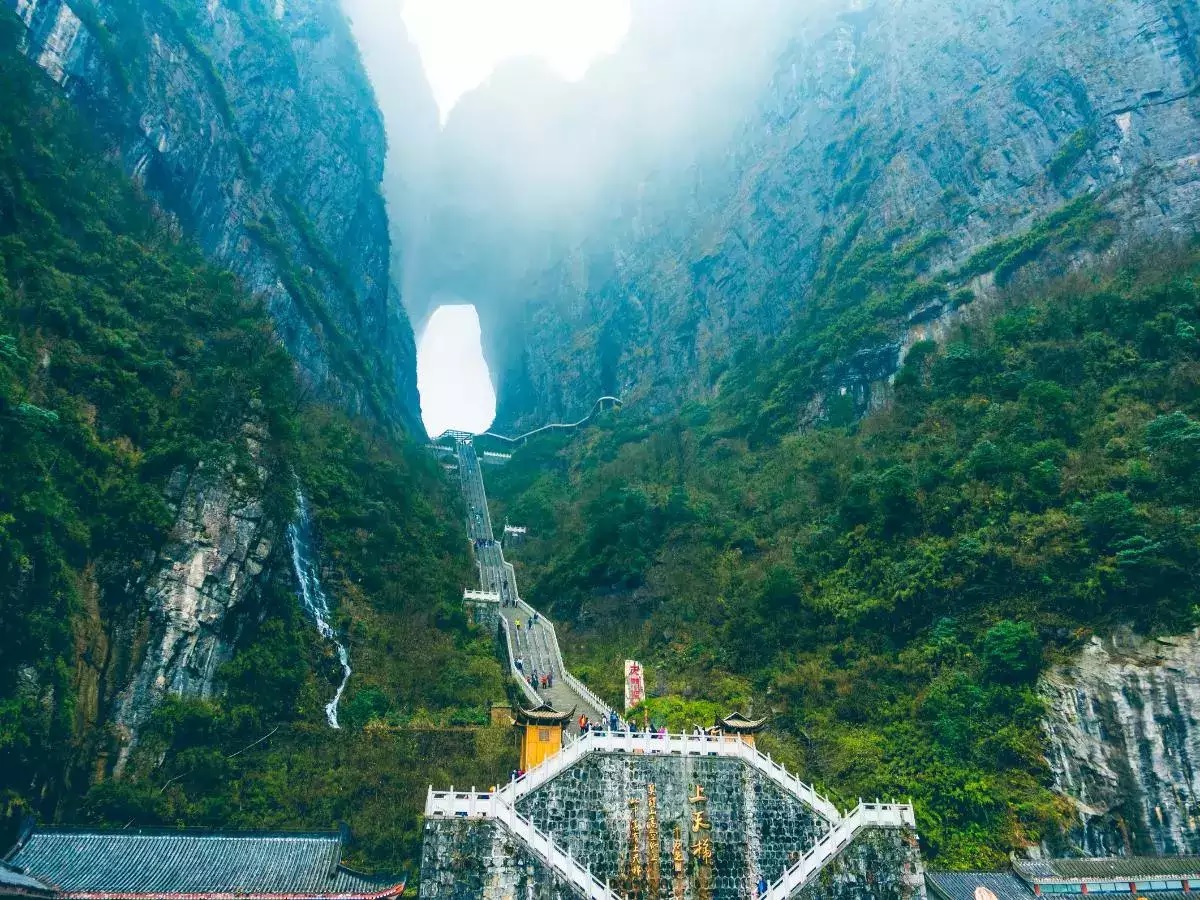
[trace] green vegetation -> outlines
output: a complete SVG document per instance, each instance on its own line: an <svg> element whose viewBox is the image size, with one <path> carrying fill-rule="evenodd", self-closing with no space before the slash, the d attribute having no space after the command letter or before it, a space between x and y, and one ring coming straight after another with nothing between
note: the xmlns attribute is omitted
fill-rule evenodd
<svg viewBox="0 0 1200 900"><path fill-rule="evenodd" d="M989 244L973 254L957 274L961 279L994 271L996 284L1004 287L1021 267L1031 262L1052 245L1061 251L1069 251L1088 241L1104 240L1103 231L1097 228L1101 222L1101 214L1093 197L1085 195L1072 201L1060 209L1036 222L1027 232Z"/></svg>
<svg viewBox="0 0 1200 900"><path fill-rule="evenodd" d="M636 421L634 406L574 439L544 438L523 449L490 480L501 515L531 527L531 540L514 555L528 598L563 622L564 649L582 676L611 698L618 696L621 658L636 657L648 664L654 714L677 725L736 706L774 718L767 748L846 802L858 796L914 796L927 851L939 866L1002 866L1009 851L1045 837L1053 841L1070 814L1052 792L1042 755L1036 675L1095 628L1126 621L1147 632L1177 631L1195 625L1200 567L1200 257L1160 257L1114 273L1016 293L941 345L917 344L896 380L891 407L861 422L797 433L798 401L775 413L793 426L765 438L758 424L763 379L781 381L808 359L788 349L766 360L745 354L722 380L719 399L655 423ZM896 266L899 248L863 256L867 266Z"/></svg>
<svg viewBox="0 0 1200 900"><path fill-rule="evenodd" d="M914 796L928 850L941 866L993 866L1030 841L1055 838L1068 813L1049 790L1040 741L1036 676L1092 629L1125 620L1151 632L1195 624L1200 557L1199 263L1193 258L1147 259L1139 268L1013 295L941 346L920 342L909 351L889 409L857 424L826 376L856 351L887 347L913 312L972 302L964 281L992 271L1001 286L1044 253L1104 243L1104 221L1087 197L978 252L955 274L930 274L949 235L906 227L871 235L861 214L827 234L811 291L793 328L765 348L745 347L717 377L718 399L655 423L620 417L575 437L541 437L488 479L506 515L531 527L534 539L515 555L530 599L562 621L564 647L577 673L614 699L626 655L650 664L653 717L681 729L735 707L774 717L767 749L847 803L855 796ZM353 859L370 867L415 867L419 809L427 782L487 785L515 763L511 732L487 727L487 703L505 693L491 638L466 627L457 593L470 577L454 491L419 447L303 396L261 304L173 236L121 174L105 164L66 104L14 50L14 18L0 19L0 296L0 801L6 821L32 810L44 818L135 826L330 827L346 819L359 837ZM121 780L107 778L116 738L98 725L132 669L130 641L158 550L176 520L165 486L202 464L265 503L278 563L230 626L241 635L216 701L169 701L155 712ZM312 505L326 568L322 574L355 665L337 733L323 723L338 665L296 604L282 547L298 478ZM376 410L381 380L344 337L277 223L264 216L255 237L278 258L287 289ZM216 65L189 35L191 8L159 0L212 88L213 101L230 128L234 112ZM284 203L287 220L325 276L344 292L352 285L302 212ZM846 157L836 202L855 202L872 176L873 162ZM105 30L89 6L83 13L128 86L123 29ZM1064 178L1091 146L1087 134L1072 137L1050 170ZM807 403L829 392L825 426L799 431ZM257 4L250 27L283 39Z"/></svg>
<svg viewBox="0 0 1200 900"><path fill-rule="evenodd" d="M1084 127L1074 132L1059 150L1049 166L1048 173L1051 179L1056 182L1060 182L1065 179L1082 159L1094 146L1098 138L1098 134L1094 128Z"/></svg>
<svg viewBox="0 0 1200 900"><path fill-rule="evenodd" d="M355 841L347 863L365 869L410 874L410 886L415 886L419 869L424 797L429 784L489 786L516 765L515 734L511 728L438 729L377 727L333 732L322 724L293 725L247 733L235 729L233 720L212 705L196 702L164 705L145 735L147 760L153 752L166 754L163 762L122 781L101 782L89 794L72 820L100 824L179 825L253 829L335 828L341 821L350 824ZM263 736L263 743L244 749Z"/></svg>
<svg viewBox="0 0 1200 900"><path fill-rule="evenodd" d="M7 12L0 19L0 81L9 100L0 111L0 450L0 625L5 637L0 666L0 795L10 807L34 786L53 784L88 752L83 743L96 709L74 707L78 682L104 662L98 635L85 626L90 619L125 622L134 610L147 566L174 519L162 490L172 473L190 471L198 462L234 473L244 490L263 497L270 515L286 520L293 498L272 486L287 483L281 468L294 439L292 364L279 347L259 306L245 298L232 277L204 266L195 252L175 242L119 173L96 162L97 157L71 110L12 49L15 21ZM241 430L254 419L267 436L258 468Z"/></svg>
<svg viewBox="0 0 1200 900"><path fill-rule="evenodd" d="M109 823L119 826L188 825L331 828L344 819L356 833L354 860L370 867L414 868L419 849L418 815L428 782L484 784L516 763L509 730L457 728L487 722L487 701L505 696L491 636L469 631L459 609L459 592L470 575L457 497L434 460L409 441L307 400L259 302L176 238L119 171L107 164L69 104L14 48L18 25L9 11L0 14L0 252L0 828L2 840L26 811L48 821ZM224 691L216 702L174 700L157 709L119 781L108 778L117 738L101 725L131 674L146 586L176 515L165 489L203 466L264 503L276 563L258 596L244 597L229 630L240 635L233 659L218 673ZM326 591L337 603L337 625L348 638L355 672L342 702L342 732L326 727L323 708L341 675L327 645L303 616L293 591L284 527L294 512L296 478L304 485L321 543ZM245 439L247 424L261 437L256 446Z"/></svg>

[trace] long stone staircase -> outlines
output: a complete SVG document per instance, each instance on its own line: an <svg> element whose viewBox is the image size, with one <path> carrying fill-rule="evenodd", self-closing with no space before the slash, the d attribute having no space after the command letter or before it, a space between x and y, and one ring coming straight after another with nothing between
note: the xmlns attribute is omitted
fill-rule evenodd
<svg viewBox="0 0 1200 900"><path fill-rule="evenodd" d="M564 665L556 631L552 622L539 614L520 597L513 566L504 559L502 547L494 536L478 454L470 437L458 436L456 442L460 481L467 508L468 527L483 589L500 594L501 626L505 633L511 674L519 682L526 697L533 704L548 703L559 711L586 715L593 721L606 721L613 710L593 692L571 675ZM553 687L544 688L531 686L526 677L531 675L553 674Z"/></svg>
<svg viewBox="0 0 1200 900"><path fill-rule="evenodd" d="M843 815L831 801L754 747L734 736L681 734L655 735L610 731L588 731L535 768L492 791L436 791L430 786L425 809L426 818L492 819L510 832L526 849L588 900L619 900L618 895L596 877L557 842L517 810L518 801L593 753L678 757L727 757L741 759L812 810L829 826L820 839L773 882L763 900L785 900L798 894L866 828L915 828L911 804L862 803ZM467 506L467 529L476 556L482 589L500 596L500 625L506 645L511 672L531 704L546 702L559 711L582 713L594 721L607 722L613 709L569 673L564 663L553 623L539 614L520 597L514 571L494 537L478 455L471 435L453 433L462 490ZM526 677L530 674L554 673L553 687L531 686Z"/></svg>

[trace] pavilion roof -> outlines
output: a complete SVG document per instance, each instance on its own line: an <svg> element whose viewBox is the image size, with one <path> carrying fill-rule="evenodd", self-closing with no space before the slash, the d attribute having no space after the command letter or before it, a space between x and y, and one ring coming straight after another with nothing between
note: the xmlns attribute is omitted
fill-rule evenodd
<svg viewBox="0 0 1200 900"><path fill-rule="evenodd" d="M515 714L516 722L523 724L550 725L563 725L574 716L574 710L567 712L560 712L556 710L548 703L543 703L535 707L528 709L522 706L518 706Z"/></svg>
<svg viewBox="0 0 1200 900"><path fill-rule="evenodd" d="M0 896L22 896L50 898L55 894L52 887L27 874L4 863L0 863Z"/></svg>
<svg viewBox="0 0 1200 900"><path fill-rule="evenodd" d="M926 871L925 877L929 892L938 900L976 900L979 887L991 892L999 900L1035 900L1032 890L1010 871L964 871L946 872Z"/></svg>
<svg viewBox="0 0 1200 900"><path fill-rule="evenodd" d="M1178 879L1190 876L1200 879L1200 856L1150 856L1022 860L1014 861L1014 868L1020 876L1031 882L1105 880L1130 881L1159 878L1171 878Z"/></svg>
<svg viewBox="0 0 1200 900"><path fill-rule="evenodd" d="M149 831L107 831L49 828L34 830L5 861L8 865L55 888L53 896L67 900L137 900L150 897L162 900L253 900L263 898L362 900L399 896L404 890L403 878L364 875L340 865L342 843L339 833L246 832L197 830Z"/></svg>
<svg viewBox="0 0 1200 900"><path fill-rule="evenodd" d="M718 720L717 724L724 730L739 733L751 733L761 731L767 722L766 718L752 720L743 714L736 711Z"/></svg>

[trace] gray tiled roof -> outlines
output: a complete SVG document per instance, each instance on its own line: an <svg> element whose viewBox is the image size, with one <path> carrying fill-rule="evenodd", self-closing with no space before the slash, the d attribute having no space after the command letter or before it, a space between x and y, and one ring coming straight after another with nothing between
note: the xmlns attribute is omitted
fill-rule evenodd
<svg viewBox="0 0 1200 900"><path fill-rule="evenodd" d="M975 900L975 892L978 887L983 887L991 891L1000 900L1035 900L1032 891L1018 878L1012 872L926 872L926 881L932 892L944 900Z"/></svg>
<svg viewBox="0 0 1200 900"><path fill-rule="evenodd" d="M295 895L314 896L368 896L400 887L402 879L361 875L340 866L341 842L338 833L268 833L195 831L133 831L103 832L68 829L36 829L7 862L57 887L63 896L83 895L150 894L160 897L181 894Z"/></svg>
<svg viewBox="0 0 1200 900"><path fill-rule="evenodd" d="M1137 857L1075 858L1053 859L1034 861L1016 861L1014 865L1022 877L1034 881L1049 879L1068 880L1106 879L1131 880L1170 877L1200 876L1200 856L1169 856L1155 857L1143 856Z"/></svg>
<svg viewBox="0 0 1200 900"><path fill-rule="evenodd" d="M18 895L29 896L51 896L53 891L49 886L30 876L0 863L0 896Z"/></svg>

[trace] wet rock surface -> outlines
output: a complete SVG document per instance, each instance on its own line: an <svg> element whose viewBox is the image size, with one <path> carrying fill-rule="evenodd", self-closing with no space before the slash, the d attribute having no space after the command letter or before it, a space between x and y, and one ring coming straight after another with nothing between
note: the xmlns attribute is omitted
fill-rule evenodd
<svg viewBox="0 0 1200 900"><path fill-rule="evenodd" d="M1088 855L1189 854L1200 852L1197 767L1200 762L1200 632L1149 640L1122 629L1105 638L1095 638L1071 663L1053 668L1039 685L1049 711L1043 725L1048 760L1057 789L1072 799L1079 821L1069 836L1075 849Z"/></svg>
<svg viewBox="0 0 1200 900"><path fill-rule="evenodd" d="M114 769L119 775L137 742L139 730L167 694L205 698L218 691L217 670L231 658L238 633L239 612L257 599L266 568L280 539L279 525L266 518L261 502L241 489L231 469L212 470L202 465L189 475L179 471L169 487L177 506L177 517L167 542L153 561L135 621L126 626L125 640L133 659L132 676L117 698L113 718L120 743ZM258 454L258 436L248 436Z"/></svg>

